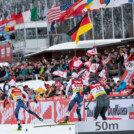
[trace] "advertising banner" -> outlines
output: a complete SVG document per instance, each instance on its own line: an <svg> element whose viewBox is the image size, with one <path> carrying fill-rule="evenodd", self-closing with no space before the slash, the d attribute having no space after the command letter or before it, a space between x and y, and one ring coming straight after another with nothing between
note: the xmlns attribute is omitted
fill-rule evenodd
<svg viewBox="0 0 134 134"><path fill-rule="evenodd" d="M110 106L106 114L106 116L109 120L113 120L113 119L115 120L120 119L118 120L123 119L129 119L129 107L133 106L134 105L134 101L133 98L131 99L114 99L110 100ZM89 105L87 110L86 111L87 121L93 121L95 106L96 106L96 102L91 102ZM98 121L101 120L102 120L100 116L98 117ZM86 104L84 105L87 105L87 101Z"/></svg>
<svg viewBox="0 0 134 134"><path fill-rule="evenodd" d="M57 123L64 120L67 112L68 106L70 100L70 96L68 99L63 98L65 97L64 96L58 97L57 97L45 99L40 99L37 104L31 100L29 108L36 113L41 117L43 117L44 121L48 123ZM4 108L3 105L3 101L0 101L0 124L15 124L17 123L15 119L14 110L15 106L13 101L10 101L9 106L8 108ZM40 123L40 121L35 117L22 109L20 109L19 116L20 122L26 124L31 124ZM78 118L76 112L76 104L72 110L69 121L71 122L78 121ZM85 119L85 113L84 108L83 106L81 111L82 117L83 122Z"/></svg>
<svg viewBox="0 0 134 134"><path fill-rule="evenodd" d="M64 120L67 112L68 106L70 99L71 96L67 99L64 98L64 96L60 96L58 97L50 98L46 99L42 99L38 100L38 103L36 103L32 101L30 101L30 105L29 108L36 113L41 117L43 117L44 121L48 123L57 123ZM125 119L129 119L130 114L129 113L129 107L133 106L134 104L133 98L131 99L116 99L110 100L110 110L107 111L106 115L109 120L115 120L120 119L118 120ZM3 101L0 101L0 124L15 124L17 123L15 118L14 111L15 105L13 101L11 101L9 102L9 106L8 108L4 108L3 105ZM84 109L85 105L87 105L87 102L85 102L82 107L81 109L82 121L93 121L94 111L96 104L95 102L91 102L89 105L87 110ZM19 116L20 122L24 124L36 124L41 122L35 117L22 109L20 109ZM78 121L78 119L76 111L76 104L72 110L69 120L69 122L73 122ZM102 120L100 116L97 121Z"/></svg>

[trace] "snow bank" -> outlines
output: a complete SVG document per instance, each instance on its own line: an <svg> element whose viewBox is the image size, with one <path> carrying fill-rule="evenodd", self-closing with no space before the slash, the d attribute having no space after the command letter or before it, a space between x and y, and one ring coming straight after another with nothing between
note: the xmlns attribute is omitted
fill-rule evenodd
<svg viewBox="0 0 134 134"><path fill-rule="evenodd" d="M42 127L34 128L34 125L30 125L26 124L21 126L23 126L23 127L22 131L14 131L17 129L17 125L0 125L0 134L75 134L75 127L74 125L70 125L64 126L66 125L62 126L64 125L60 126L52 126Z"/></svg>

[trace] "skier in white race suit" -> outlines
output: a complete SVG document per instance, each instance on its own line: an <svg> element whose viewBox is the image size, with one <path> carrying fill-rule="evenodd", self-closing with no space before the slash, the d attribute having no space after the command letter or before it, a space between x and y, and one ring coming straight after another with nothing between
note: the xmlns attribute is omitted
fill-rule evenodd
<svg viewBox="0 0 134 134"><path fill-rule="evenodd" d="M66 123L68 122L71 111L75 104L76 102L77 104L77 106L76 111L78 116L78 120L81 121L81 115L80 111L82 106L83 98L84 97L80 95L80 91L83 90L83 85L89 86L88 85L88 83L87 83L83 80L80 78L78 78L78 74L74 72L73 74L72 72L72 79L70 79L68 85L66 89L66 93L65 98L69 97L68 96L68 92L71 86L73 93L73 94L69 103L68 107L68 111L65 119L62 123Z"/></svg>

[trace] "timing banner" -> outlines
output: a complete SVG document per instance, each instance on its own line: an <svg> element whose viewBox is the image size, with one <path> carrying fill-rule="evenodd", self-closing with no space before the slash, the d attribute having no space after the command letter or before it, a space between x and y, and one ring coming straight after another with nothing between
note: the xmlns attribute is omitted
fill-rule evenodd
<svg viewBox="0 0 134 134"><path fill-rule="evenodd" d="M134 120L116 120L112 121L111 120L107 121L96 121L88 122L90 121L86 122L76 122L75 125L75 134L132 134L134 133L134 129L133 124L134 124Z"/></svg>

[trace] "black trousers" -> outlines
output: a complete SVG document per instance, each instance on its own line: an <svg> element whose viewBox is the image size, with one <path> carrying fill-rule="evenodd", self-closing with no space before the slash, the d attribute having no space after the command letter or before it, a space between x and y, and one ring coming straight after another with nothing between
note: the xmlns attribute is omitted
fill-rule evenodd
<svg viewBox="0 0 134 134"><path fill-rule="evenodd" d="M96 99L96 107L94 113L94 118L97 119L99 115L100 114L103 120L106 120L107 119L105 115L107 110L108 110L110 104L109 99L106 94L105 94L98 96Z"/></svg>

